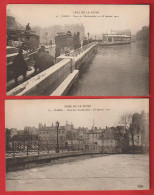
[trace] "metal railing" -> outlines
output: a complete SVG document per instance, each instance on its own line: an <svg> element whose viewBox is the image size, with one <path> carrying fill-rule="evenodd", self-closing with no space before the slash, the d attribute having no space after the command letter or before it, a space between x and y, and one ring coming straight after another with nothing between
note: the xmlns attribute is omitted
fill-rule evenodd
<svg viewBox="0 0 154 195"><path fill-rule="evenodd" d="M49 154L53 154L57 153L57 148L57 144L46 143L42 141L27 142L25 141L20 142L14 141L7 144L6 148L6 152L5 157L8 158L24 157L40 155ZM90 145L92 146L89 148L88 148L83 144L67 144L67 145L63 143L62 145L61 142L58 146L59 151L58 153L68 152L86 152L99 151L100 149L100 147L95 145L95 146Z"/></svg>
<svg viewBox="0 0 154 195"><path fill-rule="evenodd" d="M10 142L9 145L6 146L6 158L13 157L13 158L17 157L26 156L33 156L38 155L49 154L56 153L57 149L57 144L55 144L45 143L40 141L36 141L31 143L27 142ZM63 144L59 144L59 153L65 152L80 151L84 151L84 146L80 144L67 145Z"/></svg>

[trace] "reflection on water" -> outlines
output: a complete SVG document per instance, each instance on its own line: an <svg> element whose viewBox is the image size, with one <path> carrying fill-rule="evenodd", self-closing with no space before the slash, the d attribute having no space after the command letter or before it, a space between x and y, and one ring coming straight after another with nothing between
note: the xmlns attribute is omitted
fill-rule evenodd
<svg viewBox="0 0 154 195"><path fill-rule="evenodd" d="M139 96L145 96L149 94L149 47L146 43L140 42L136 42L129 45L121 45L102 47L100 46L95 56L90 63L84 63L80 69L80 73L78 82L73 86L68 95L79 96Z"/></svg>

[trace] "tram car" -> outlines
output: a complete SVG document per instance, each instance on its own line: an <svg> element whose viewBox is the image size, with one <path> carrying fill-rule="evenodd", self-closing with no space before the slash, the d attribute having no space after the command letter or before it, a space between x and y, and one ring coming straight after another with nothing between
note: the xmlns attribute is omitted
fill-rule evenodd
<svg viewBox="0 0 154 195"><path fill-rule="evenodd" d="M39 42L40 44L39 37L38 35L36 35L35 31L29 30L30 31L25 30L21 30L7 29L7 45L9 46L13 46L19 48L22 46L24 50L28 50L32 52L38 49L39 47Z"/></svg>
<svg viewBox="0 0 154 195"><path fill-rule="evenodd" d="M64 54L68 52L73 49L74 49L73 36L71 32L69 30L67 33L61 32L56 34L58 35L55 37L56 51L56 57L61 56L59 55Z"/></svg>
<svg viewBox="0 0 154 195"><path fill-rule="evenodd" d="M80 32L78 32L73 34L69 31L66 32L68 33L65 33L61 32L56 34L59 34L55 37L56 51L56 57L60 56L62 54L68 54L71 50L75 50L81 47Z"/></svg>

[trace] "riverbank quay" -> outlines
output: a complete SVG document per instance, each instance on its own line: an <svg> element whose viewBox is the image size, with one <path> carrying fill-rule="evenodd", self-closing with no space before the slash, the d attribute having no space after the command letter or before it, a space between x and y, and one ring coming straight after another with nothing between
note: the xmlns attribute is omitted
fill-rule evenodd
<svg viewBox="0 0 154 195"><path fill-rule="evenodd" d="M101 154L100 151L90 152L91 151L85 152L79 151L74 151L72 152L66 152L56 153L44 154L28 156L19 156L15 158L12 157L6 158L6 172L14 171L19 170L27 169L31 168L36 167L50 163L53 164L60 162L63 163L64 161L68 161L70 160L68 159L73 157L74 161L76 159L84 158L82 156L90 157L106 155L107 154ZM61 160L61 159L65 159L66 160Z"/></svg>

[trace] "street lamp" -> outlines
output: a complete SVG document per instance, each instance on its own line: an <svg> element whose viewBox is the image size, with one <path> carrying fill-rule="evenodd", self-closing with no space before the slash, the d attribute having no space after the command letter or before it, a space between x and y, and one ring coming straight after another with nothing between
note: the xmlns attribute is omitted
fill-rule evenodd
<svg viewBox="0 0 154 195"><path fill-rule="evenodd" d="M87 35L88 33L88 44L89 42L89 37L90 33L88 31Z"/></svg>
<svg viewBox="0 0 154 195"><path fill-rule="evenodd" d="M102 34L102 43L104 39L104 34Z"/></svg>
<svg viewBox="0 0 154 195"><path fill-rule="evenodd" d="M59 122L57 120L56 124L57 134L57 142L56 153L59 153L59 130L58 132L59 126Z"/></svg>

